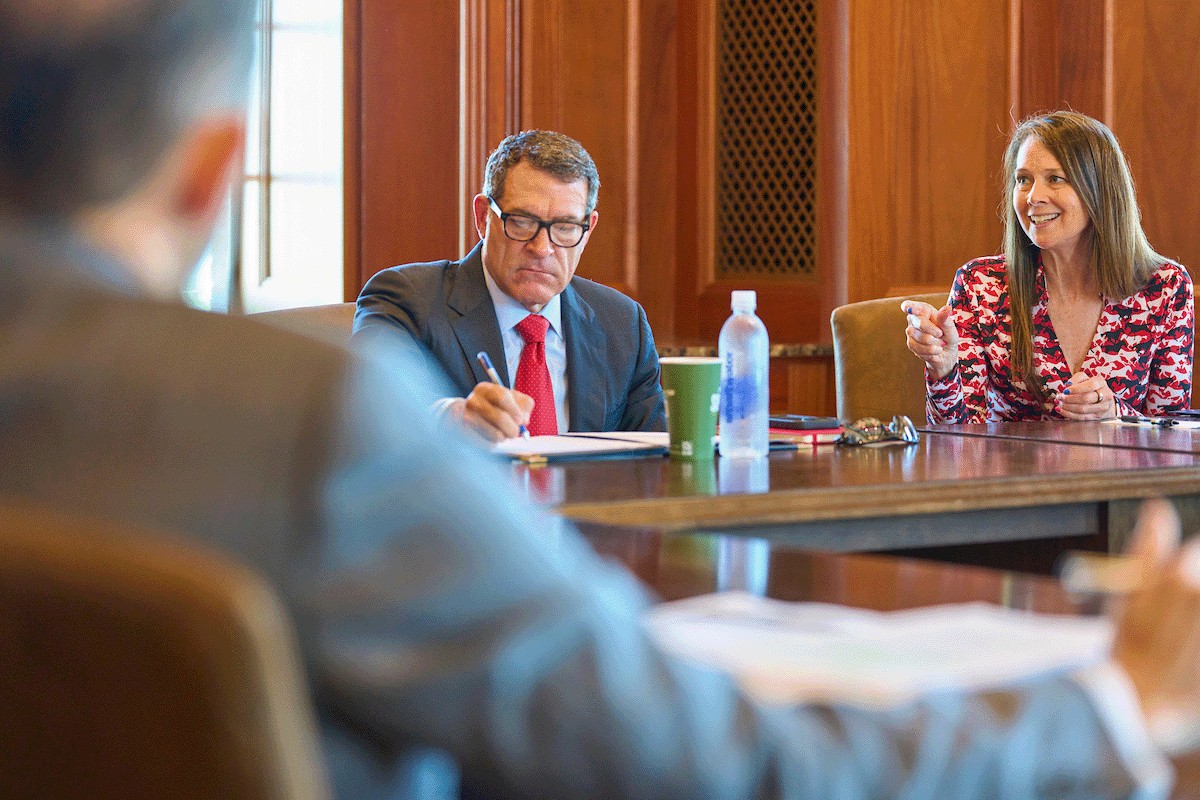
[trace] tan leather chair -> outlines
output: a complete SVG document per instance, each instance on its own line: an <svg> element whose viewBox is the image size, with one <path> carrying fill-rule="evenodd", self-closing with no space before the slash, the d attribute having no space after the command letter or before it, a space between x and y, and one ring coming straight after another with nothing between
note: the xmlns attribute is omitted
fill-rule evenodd
<svg viewBox="0 0 1200 800"><path fill-rule="evenodd" d="M870 416L888 423L895 414L908 415L917 426L925 423L925 406L924 363L907 349L904 330L907 323L900 305L905 295L847 304L833 310L831 317L834 346L837 412L843 423ZM948 293L906 296L940 308L946 304Z"/></svg>
<svg viewBox="0 0 1200 800"><path fill-rule="evenodd" d="M120 527L27 509L0 508L0 757L0 794L13 798L225 800L315 800L330 797L308 699L287 620L272 593L242 565L198 547L130 533Z"/></svg>
<svg viewBox="0 0 1200 800"><path fill-rule="evenodd" d="M325 342L343 346L348 342L352 331L356 302L347 302L315 306L276 310L256 313L249 316L260 321Z"/></svg>

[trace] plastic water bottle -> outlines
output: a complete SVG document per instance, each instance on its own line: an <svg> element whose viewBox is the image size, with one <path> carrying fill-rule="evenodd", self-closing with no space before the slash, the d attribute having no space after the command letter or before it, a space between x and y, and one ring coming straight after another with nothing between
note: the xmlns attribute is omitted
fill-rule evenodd
<svg viewBox="0 0 1200 800"><path fill-rule="evenodd" d="M719 335L719 357L721 361L719 452L722 457L745 458L763 457L768 453L769 403L769 338L763 322L755 315L756 291L733 291L731 303L733 314L724 324Z"/></svg>

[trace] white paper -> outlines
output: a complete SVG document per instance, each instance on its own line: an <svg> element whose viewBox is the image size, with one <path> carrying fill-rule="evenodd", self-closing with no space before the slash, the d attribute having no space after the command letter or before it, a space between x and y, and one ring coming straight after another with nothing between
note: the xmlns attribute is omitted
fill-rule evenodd
<svg viewBox="0 0 1200 800"><path fill-rule="evenodd" d="M664 431L614 431L610 432L589 432L585 434L566 434L566 436L628 441L664 447L669 446L669 434Z"/></svg>
<svg viewBox="0 0 1200 800"><path fill-rule="evenodd" d="M1107 619L1045 615L1006 609L984 603L956 604L885 613L820 603L795 603L766 599L742 592L725 592L657 605L647 613L647 623L667 649L734 674L746 690L765 702L777 704L843 700L886 706L902 703L930 690L953 688L982 688L1005 684L1047 672L1070 669L1097 662L1107 656L1113 631Z"/></svg>
<svg viewBox="0 0 1200 800"><path fill-rule="evenodd" d="M570 434L533 436L528 439L521 437L505 440L492 446L492 452L516 458L534 458L539 457L552 458L568 456L600 455L629 452L648 451L667 446L665 438L661 443L623 436L618 437L591 433L584 435L574 435ZM637 434L637 438L648 434Z"/></svg>

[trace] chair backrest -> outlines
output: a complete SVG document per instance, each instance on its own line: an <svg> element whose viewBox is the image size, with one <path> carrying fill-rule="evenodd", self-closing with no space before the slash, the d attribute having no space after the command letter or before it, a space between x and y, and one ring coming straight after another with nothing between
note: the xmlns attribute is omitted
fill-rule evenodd
<svg viewBox="0 0 1200 800"><path fill-rule="evenodd" d="M272 592L242 565L206 550L96 522L24 508L0 508L0 747L0 795L30 798L264 800L315 800L330 797L309 703L288 622Z"/></svg>
<svg viewBox="0 0 1200 800"><path fill-rule="evenodd" d="M254 319L326 342L341 346L346 344L351 336L356 306L355 302L347 302L324 305L275 310L255 313L250 315Z"/></svg>
<svg viewBox="0 0 1200 800"><path fill-rule="evenodd" d="M843 423L870 416L888 423L895 414L906 414L918 425L926 423L925 406L924 363L907 349L904 330L906 323L901 307L902 299L913 299L926 302L939 308L946 304L947 292L884 298L853 303L836 308L831 315L834 348L837 412Z"/></svg>

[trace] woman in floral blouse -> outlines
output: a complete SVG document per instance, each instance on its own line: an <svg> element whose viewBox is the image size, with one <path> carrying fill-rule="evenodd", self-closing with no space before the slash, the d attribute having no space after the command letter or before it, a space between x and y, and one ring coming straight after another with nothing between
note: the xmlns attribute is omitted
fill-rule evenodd
<svg viewBox="0 0 1200 800"><path fill-rule="evenodd" d="M963 422L1063 418L1080 420L1170 413L1190 406L1194 312L1193 285L1184 267L1153 252L1143 233L1129 170L1115 137L1104 124L1076 112L1056 112L1024 120L1013 133L1004 158L1011 204L1005 218L1004 256L975 259L958 269L947 305L942 310L917 301L905 301L907 347L926 362L927 414L931 422Z"/></svg>

